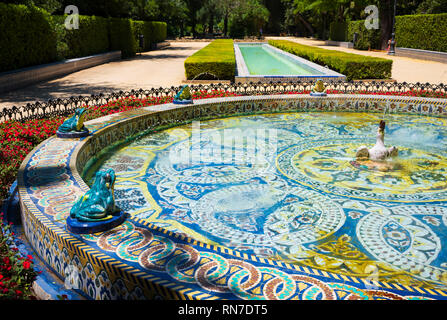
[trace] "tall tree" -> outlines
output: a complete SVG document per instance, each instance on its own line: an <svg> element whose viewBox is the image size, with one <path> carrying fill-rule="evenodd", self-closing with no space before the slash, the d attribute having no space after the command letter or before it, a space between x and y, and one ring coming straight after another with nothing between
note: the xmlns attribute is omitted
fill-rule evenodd
<svg viewBox="0 0 447 320"><path fill-rule="evenodd" d="M197 37L196 25L197 25L198 12L202 6L204 2L204 0L184 0L186 5L188 9L188 12L189 22L192 29L193 37Z"/></svg>

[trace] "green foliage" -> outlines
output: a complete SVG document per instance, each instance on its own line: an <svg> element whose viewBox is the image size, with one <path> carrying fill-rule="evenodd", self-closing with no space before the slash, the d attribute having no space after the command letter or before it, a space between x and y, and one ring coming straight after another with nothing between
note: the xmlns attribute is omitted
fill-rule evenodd
<svg viewBox="0 0 447 320"><path fill-rule="evenodd" d="M416 15L396 16L396 44L398 47L437 51L447 52L447 14L430 14ZM348 40L352 42L355 31L360 35L354 47L361 50L376 49L380 49L381 37L380 30L367 30L364 24L364 20L359 21L353 21L349 22L348 31Z"/></svg>
<svg viewBox="0 0 447 320"><path fill-rule="evenodd" d="M152 49L152 45L166 40L167 32L167 24L163 22L149 21L133 21L133 25L134 39L135 39L137 48L139 48L139 35L144 35L144 45L143 52L148 51Z"/></svg>
<svg viewBox="0 0 447 320"><path fill-rule="evenodd" d="M345 22L335 22L335 21L330 24L330 40L337 41L347 41L348 37L347 36L348 28L348 24Z"/></svg>
<svg viewBox="0 0 447 320"><path fill-rule="evenodd" d="M269 12L258 0L245 0L239 2L239 4L232 9L229 15L229 33L230 37L237 38L242 38L245 36L252 36L260 34L260 28L268 22Z"/></svg>
<svg viewBox="0 0 447 320"><path fill-rule="evenodd" d="M79 15L79 29L67 30L65 26L66 15L56 15L52 16L42 9L31 5L30 6L0 3L0 72L67 59L87 56L120 49L124 58L133 56L138 50L138 34L145 34L145 51L150 50L152 44L166 40L167 26L165 22L147 21L135 21L123 18L106 18L94 16Z"/></svg>
<svg viewBox="0 0 447 320"><path fill-rule="evenodd" d="M345 75L348 80L369 79L382 79L391 77L392 60L371 57L347 53L339 51L323 49L317 47L307 46L290 41L280 40L270 40L269 44L318 64L325 66L326 65L330 68Z"/></svg>
<svg viewBox="0 0 447 320"><path fill-rule="evenodd" d="M56 47L56 34L52 26L52 20L50 15L42 9L33 6L15 5L0 3L0 71L6 71L54 61L57 54Z"/></svg>
<svg viewBox="0 0 447 320"><path fill-rule="evenodd" d="M354 33L357 33L358 35L357 41L354 44L354 48L359 50L380 49L381 37L380 30L371 29L369 30L366 28L364 19L359 21L352 21L348 23L347 40L352 42L354 38Z"/></svg>
<svg viewBox="0 0 447 320"><path fill-rule="evenodd" d="M100 17L90 16L85 16L79 15L79 29L68 30L64 27L64 23L67 16L53 16L54 22L55 20L58 36L58 44L59 56L62 56L67 59L71 58L82 57L109 51L109 43L108 30L109 26L108 19ZM62 52L59 50L65 50Z"/></svg>
<svg viewBox="0 0 447 320"><path fill-rule="evenodd" d="M396 43L398 47L419 49L435 51L447 52L447 13L442 14L431 14L404 16L398 16L396 20Z"/></svg>
<svg viewBox="0 0 447 320"><path fill-rule="evenodd" d="M417 10L418 13L426 13L430 14L439 13L446 13L447 11L447 0L424 0L419 6ZM413 1L420 2L420 1L413 0Z"/></svg>
<svg viewBox="0 0 447 320"><path fill-rule="evenodd" d="M117 50L122 50L122 58L127 58L135 55L138 49L137 42L135 38L135 34L133 21L129 19L119 18L109 18L109 34L110 48L112 51Z"/></svg>
<svg viewBox="0 0 447 320"><path fill-rule="evenodd" d="M233 40L224 39L222 40L216 40L211 43L188 58L184 63L187 79L191 80L203 73L209 73L214 75L221 80L234 80L236 63L235 60Z"/></svg>

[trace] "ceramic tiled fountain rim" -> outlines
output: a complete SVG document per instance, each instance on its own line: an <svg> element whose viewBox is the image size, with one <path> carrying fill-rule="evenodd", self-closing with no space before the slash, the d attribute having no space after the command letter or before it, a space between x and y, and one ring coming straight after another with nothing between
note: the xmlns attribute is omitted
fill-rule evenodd
<svg viewBox="0 0 447 320"><path fill-rule="evenodd" d="M144 124L151 120L168 123L176 117L183 119L187 116L193 118L215 118L237 114L312 111L331 111L380 112L401 113L441 117L447 117L447 100L443 99L359 95L331 95L324 98L305 95L276 95L274 96L223 98L197 100L194 105L182 106L170 104L155 106L96 119L85 124L95 135L79 140L64 140L53 137L40 144L26 157L19 171L18 179L22 216L25 232L31 244L41 257L58 276L64 279L66 275L64 271L66 265L73 263L79 267L83 284L79 291L93 299L124 297L129 298L151 298L158 296L169 299L228 299L251 298L244 295L244 285L237 293L207 284L199 283L201 278L192 282L187 282L178 270L149 270L118 256L116 250L111 253L98 245L71 234L64 227L64 221L47 214L46 210L51 202L44 198L36 199L36 193L53 191L60 197L60 190L50 185L40 189L29 184L29 177L32 169L39 166L39 161L52 161L52 159L39 159L39 153L44 152L46 148L64 149L68 156L57 163L65 170L69 182L77 186L77 196L89 189L82 179L79 172L86 163L86 159L82 160L83 164L79 166L79 159L85 157L89 147L104 138L102 144L111 145L113 139L119 140L119 136L113 136L113 131L123 134L122 126L138 127L137 123ZM287 278L307 277L312 281L318 282L321 290L325 290L324 282L334 282L365 294L367 284L364 279L324 271L253 256L223 247L206 244L185 236L179 235L135 218L129 218L130 224L142 233L149 233L187 251L191 255L198 255L198 259L205 257L213 257L258 271L269 269L275 275L283 274ZM375 282L383 294L398 296L422 295L440 298L447 297L447 292L437 289L410 287L393 283ZM288 297L267 290L261 293L263 298L271 299ZM218 106L219 113L204 113ZM116 290L121 286L126 293L117 295ZM322 296L330 299L332 293L328 291ZM192 271L196 276L200 266ZM227 279L226 286L231 286ZM70 211L67 205L65 212Z"/></svg>

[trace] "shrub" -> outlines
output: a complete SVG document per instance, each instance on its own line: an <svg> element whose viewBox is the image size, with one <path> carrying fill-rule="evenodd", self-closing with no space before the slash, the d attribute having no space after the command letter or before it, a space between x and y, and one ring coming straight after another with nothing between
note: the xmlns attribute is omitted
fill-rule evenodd
<svg viewBox="0 0 447 320"><path fill-rule="evenodd" d="M203 73L208 73L214 75L221 80L234 80L236 63L235 60L233 40L229 39L220 39L214 41L185 60L184 66L185 64L186 77L190 80L195 78Z"/></svg>
<svg viewBox="0 0 447 320"><path fill-rule="evenodd" d="M145 23L152 32L152 36L151 40L153 43L157 43L165 41L167 36L167 23L163 22L150 21Z"/></svg>
<svg viewBox="0 0 447 320"><path fill-rule="evenodd" d="M330 68L345 75L348 80L361 79L382 79L391 77L392 60L364 56L332 50L322 49L317 47L307 46L290 41L280 40L270 40L269 44L318 64L325 66L326 65Z"/></svg>
<svg viewBox="0 0 447 320"><path fill-rule="evenodd" d="M65 59L82 57L120 49L124 58L134 56L138 49L138 35L142 33L145 37L145 51L150 50L153 43L164 41L167 35L167 24L162 22L133 21L129 19L111 18L105 18L93 16L79 16L79 29L69 30L65 29L65 20L67 16L52 16L44 10L32 5L28 6L0 3L0 72L12 70L35 65L43 64Z"/></svg>
<svg viewBox="0 0 447 320"><path fill-rule="evenodd" d="M447 13L441 14L429 14L405 16L400 16L396 17L396 41L398 47L436 51L447 52Z"/></svg>
<svg viewBox="0 0 447 320"><path fill-rule="evenodd" d="M0 71L7 71L39 64L48 63L56 60L57 55L56 46L56 34L53 28L51 16L45 10L32 6L16 5L0 3Z"/></svg>
<svg viewBox="0 0 447 320"><path fill-rule="evenodd" d="M122 57L125 58L133 56L136 54L138 48L138 44L135 40L135 33L133 23L133 21L129 19L117 18L109 18L109 36L110 48L112 51L117 50L122 50Z"/></svg>
<svg viewBox="0 0 447 320"><path fill-rule="evenodd" d="M108 19L100 17L90 16L81 16L79 18L79 29L67 30L64 26L66 16L53 16L53 17L58 35L59 55L67 59L71 58L82 57L109 51ZM61 55L61 47L63 51Z"/></svg>
<svg viewBox="0 0 447 320"><path fill-rule="evenodd" d="M143 51L148 51L152 49L154 44L161 42L166 40L167 34L167 27L166 23L162 22L150 21L133 21L133 30L137 49L139 46L139 36L141 33L144 37L144 46Z"/></svg>
<svg viewBox="0 0 447 320"><path fill-rule="evenodd" d="M348 23L347 34L347 40L352 42L354 38L354 33L357 33L358 35L357 41L354 44L354 48L359 50L380 49L381 45L381 37L380 30L370 29L370 30L365 27L365 20L358 21L351 21Z"/></svg>
<svg viewBox="0 0 447 320"><path fill-rule="evenodd" d="M345 22L332 22L330 25L330 40L337 41L347 41L348 24Z"/></svg>

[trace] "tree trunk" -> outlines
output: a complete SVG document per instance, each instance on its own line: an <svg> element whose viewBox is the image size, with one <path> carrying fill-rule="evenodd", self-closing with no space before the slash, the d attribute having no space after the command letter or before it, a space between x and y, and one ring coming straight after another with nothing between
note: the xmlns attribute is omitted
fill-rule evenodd
<svg viewBox="0 0 447 320"><path fill-rule="evenodd" d="M310 33L312 37L314 34L314 30L312 26L308 23L300 13L297 13L297 17L303 24Z"/></svg>
<svg viewBox="0 0 447 320"><path fill-rule="evenodd" d="M214 32L214 28L213 30L214 24L214 14L211 14L209 20L209 28L208 32L209 34L213 34Z"/></svg>
<svg viewBox="0 0 447 320"><path fill-rule="evenodd" d="M393 4L393 0L382 0L380 3L380 7L379 11L380 17L381 41L380 45L382 50L386 50L388 46L388 42L391 38L392 34L393 22L393 13L394 9Z"/></svg>
<svg viewBox="0 0 447 320"><path fill-rule="evenodd" d="M228 17L229 15L228 10L225 14L224 19L224 36L227 37L228 33Z"/></svg>
<svg viewBox="0 0 447 320"><path fill-rule="evenodd" d="M184 24L182 20L180 27L180 38L183 38L184 36Z"/></svg>

